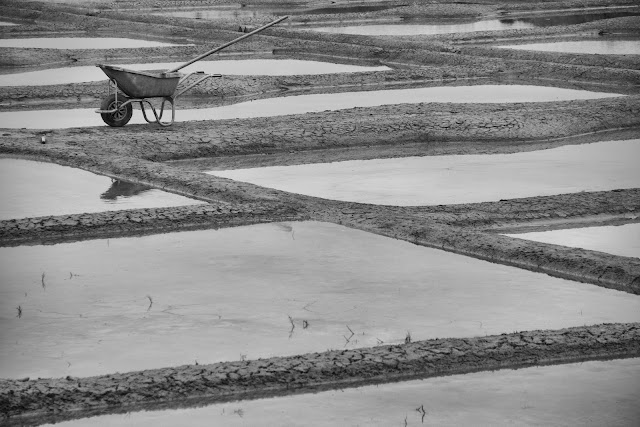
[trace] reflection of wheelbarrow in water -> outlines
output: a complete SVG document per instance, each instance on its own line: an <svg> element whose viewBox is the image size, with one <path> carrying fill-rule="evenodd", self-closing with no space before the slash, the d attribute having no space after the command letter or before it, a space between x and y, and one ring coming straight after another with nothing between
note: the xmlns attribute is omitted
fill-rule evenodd
<svg viewBox="0 0 640 427"><path fill-rule="evenodd" d="M221 77L220 74L201 76L180 89L179 84L186 82L192 75L205 73L200 72L183 75L177 71L185 67L288 18L285 16L199 56L173 69L158 73L131 70L109 65L97 64L109 78L109 95L103 100L100 109L95 111L101 114L103 121L111 127L120 127L126 125L131 119L133 111L133 103L138 103L145 119L148 123L156 122L163 126L172 125L175 119L175 102L177 97L211 77ZM163 122L162 119L167 102L171 105L171 122ZM161 104L158 112L149 98L161 99ZM149 106L156 120L150 120L145 109L145 103Z"/></svg>

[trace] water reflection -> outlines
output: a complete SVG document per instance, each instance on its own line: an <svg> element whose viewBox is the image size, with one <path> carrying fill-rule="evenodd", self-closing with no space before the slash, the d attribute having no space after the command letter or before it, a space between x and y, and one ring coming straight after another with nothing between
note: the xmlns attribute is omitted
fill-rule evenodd
<svg viewBox="0 0 640 427"><path fill-rule="evenodd" d="M122 197L131 197L142 193L148 191L152 189L151 187L145 185L128 182L127 181L113 180L113 181L109 189L100 195L100 198L104 200L115 200Z"/></svg>
<svg viewBox="0 0 640 427"><path fill-rule="evenodd" d="M18 159L0 158L0 178L5 185L0 185L0 220L34 217L145 208L179 206L203 203L200 201L135 184L118 181L113 182L110 178L75 168L49 163Z"/></svg>

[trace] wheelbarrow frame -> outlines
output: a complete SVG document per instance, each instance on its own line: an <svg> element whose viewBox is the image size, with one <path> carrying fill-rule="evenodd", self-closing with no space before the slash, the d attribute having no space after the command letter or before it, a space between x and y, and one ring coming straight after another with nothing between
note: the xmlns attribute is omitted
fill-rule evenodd
<svg viewBox="0 0 640 427"><path fill-rule="evenodd" d="M147 123L157 123L162 126L171 126L175 120L175 111L176 101L178 97L209 78L222 77L222 74L204 75L202 71L194 72L183 75L177 72L165 72L157 74L141 71L127 69L120 67L101 64L97 64L109 78L107 99L114 93L116 108L104 110L99 108L95 113L106 114L113 114L124 108L132 108L128 106L138 103ZM171 122L162 121L167 102L171 105ZM180 85L193 75L203 75L183 88L176 92ZM149 106L155 120L150 120L146 112L145 103ZM156 99L161 101L159 112L149 99ZM125 98L125 102L118 106L118 96Z"/></svg>
<svg viewBox="0 0 640 427"><path fill-rule="evenodd" d="M201 71L182 75L179 70L210 55L276 24L288 18L288 16L284 16L253 31L209 51L173 69L158 73L152 73L127 69L120 67L102 64L97 64L109 78L108 95L103 104L96 112L101 114L104 121L110 126L124 126L130 120L132 113L132 104L138 103L142 111L146 123L154 123L148 117L145 108L145 103L149 106L155 118L155 122L162 126L169 126L175 122L175 105L177 97L209 78L216 77L223 77L219 74L205 75L185 87L178 90L179 85L195 74L205 74ZM167 103L171 104L171 122L162 121ZM159 113L149 99L161 99ZM118 100L119 92L123 93L122 97L127 99L119 105ZM121 121L115 115L125 114ZM112 104L114 108L107 108ZM113 96L111 92L113 87Z"/></svg>

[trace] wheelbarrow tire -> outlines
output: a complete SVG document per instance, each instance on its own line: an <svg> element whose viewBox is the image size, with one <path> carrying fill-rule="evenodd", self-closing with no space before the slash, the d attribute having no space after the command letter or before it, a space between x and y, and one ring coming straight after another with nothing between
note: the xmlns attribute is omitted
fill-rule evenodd
<svg viewBox="0 0 640 427"><path fill-rule="evenodd" d="M121 127L127 124L131 119L133 111L132 104L130 103L122 107L120 106L128 100L128 98L120 93L117 98L117 104L115 94L111 94L101 102L101 110L111 110L117 108L119 109L112 113L101 113L101 117L106 124L112 127Z"/></svg>

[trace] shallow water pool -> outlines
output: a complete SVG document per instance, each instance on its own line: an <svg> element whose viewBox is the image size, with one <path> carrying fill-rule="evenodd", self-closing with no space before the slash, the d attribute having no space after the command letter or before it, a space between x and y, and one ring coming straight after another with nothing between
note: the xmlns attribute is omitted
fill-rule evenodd
<svg viewBox="0 0 640 427"><path fill-rule="evenodd" d="M495 47L507 49L524 50L550 52L555 52L585 54L614 55L640 55L640 40L585 40L583 41L572 41L545 43L538 43L515 45L501 45Z"/></svg>
<svg viewBox="0 0 640 427"><path fill-rule="evenodd" d="M545 150L509 154L473 155L452 155L349 161L330 163L282 166L207 172L214 175L290 192L343 201L404 206L470 203L588 191L604 191L622 188L640 188L640 170L636 164L640 154L640 139L566 146Z"/></svg>
<svg viewBox="0 0 640 427"><path fill-rule="evenodd" d="M563 25L574 25L598 20L629 16L636 16L640 14L637 8L624 11L585 11L578 13L545 14L536 16L493 19L467 22L453 21L441 24L421 23L422 18L413 18L411 23L381 24L311 27L307 29L314 31L343 34L379 36L408 36L446 34L485 31L497 31L527 29Z"/></svg>
<svg viewBox="0 0 640 427"><path fill-rule="evenodd" d="M2 181L0 188L0 220L44 216L158 207L166 207L199 204L203 202L141 185L112 180L108 177L94 174L80 169L49 163L18 159L0 158L0 177Z"/></svg>
<svg viewBox="0 0 640 427"><path fill-rule="evenodd" d="M239 75L259 75L278 76L301 75L313 75L339 73L346 73L391 70L385 66L364 66L337 64L323 62L286 59L253 59L251 60L232 60L200 61L181 70L182 73L202 71L208 74ZM94 66L83 66L79 67L68 67L0 75L0 86L37 86L85 82L106 81L107 77L102 70ZM170 70L184 63L182 62L161 63L121 64L115 66L133 70Z"/></svg>
<svg viewBox="0 0 640 427"><path fill-rule="evenodd" d="M606 322L640 322L640 296L552 277L512 267L495 264L331 224L312 222L295 222L59 244L51 246L25 246L0 249L0 361L0 378L84 376L179 365L302 354L308 352L404 342L408 331L415 340L442 337L472 337L525 330L550 329Z"/></svg>
<svg viewBox="0 0 640 427"><path fill-rule="evenodd" d="M640 358L590 362L458 375L298 395L216 404L199 408L137 412L88 418L55 424L56 427L89 426L173 426L180 425L201 426L219 425L232 426L252 425L307 426L365 425L370 426L494 426L507 425L530 426L634 426L640 417L640 408L637 404L637 397L640 393Z"/></svg>
<svg viewBox="0 0 640 427"><path fill-rule="evenodd" d="M210 20L229 18L261 18L267 16L302 15L332 14L355 13L363 13L389 9L395 7L394 5L377 5L365 4L364 2L361 4L342 5L338 4L325 4L325 7L319 7L315 8L301 3L284 4L280 3L275 8L268 5L229 4L205 9L167 11L152 13L156 15L195 19Z"/></svg>
<svg viewBox="0 0 640 427"><path fill-rule="evenodd" d="M363 35L376 36L397 36L428 35L458 33L485 31L492 31L512 29L520 29L535 28L534 24L521 21L503 22L503 20L492 20L478 21L463 23L437 24L382 24L364 25L312 27L307 29L314 31L339 34Z"/></svg>
<svg viewBox="0 0 640 427"><path fill-rule="evenodd" d="M358 107L436 102L449 103L501 103L548 102L578 99L596 99L623 96L619 94L540 86L520 85L476 85L474 86L446 86L422 88L303 95L263 99L211 108L193 109L180 109L176 113L176 121L216 120L259 117L269 117L346 109ZM95 113L95 109L70 109L66 110L39 110L12 112L0 112L0 128L53 129L104 125L99 115ZM135 111L131 123L145 123L141 113Z"/></svg>
<svg viewBox="0 0 640 427"><path fill-rule="evenodd" d="M57 38L20 38L0 39L0 47L26 48L57 49L111 49L134 48L172 46L176 46L177 44L143 40L124 38L119 38L101 37L97 38L81 37L59 37Z"/></svg>
<svg viewBox="0 0 640 427"><path fill-rule="evenodd" d="M640 258L640 223L615 226L605 226L556 230L540 232L533 232L514 234L506 234L507 236L534 241L598 251L621 256Z"/></svg>

